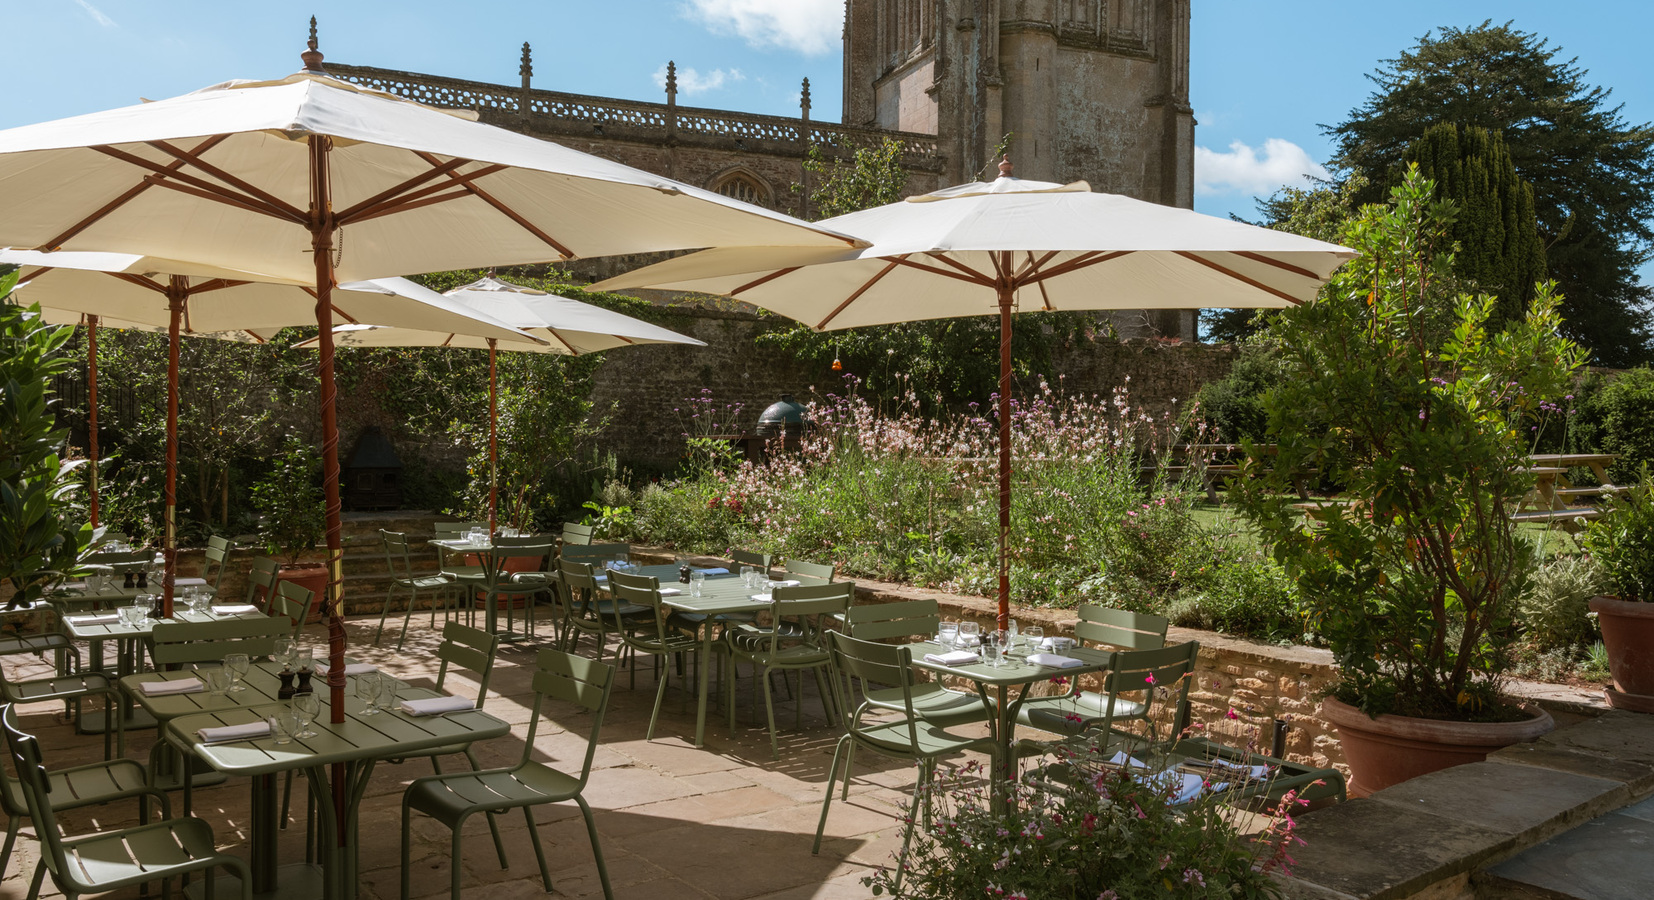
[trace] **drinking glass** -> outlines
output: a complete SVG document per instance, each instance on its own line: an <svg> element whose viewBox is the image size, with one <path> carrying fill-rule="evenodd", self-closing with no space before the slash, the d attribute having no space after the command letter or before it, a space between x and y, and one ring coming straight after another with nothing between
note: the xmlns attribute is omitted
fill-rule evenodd
<svg viewBox="0 0 1654 900"><path fill-rule="evenodd" d="M243 692L248 689L241 683L250 668L250 660L247 654L238 653L226 655L224 665L230 674L230 685L228 689L231 692Z"/></svg>
<svg viewBox="0 0 1654 900"><path fill-rule="evenodd" d="M983 635L981 646L981 652L983 660L989 667L998 668L1001 664L1002 645L1001 637L1006 632L994 631Z"/></svg>
<svg viewBox="0 0 1654 900"><path fill-rule="evenodd" d="M356 677L356 695L364 701L365 706L362 715L369 716L381 713L380 703L383 691L383 685L384 679L382 674L375 672L361 675Z"/></svg>
<svg viewBox="0 0 1654 900"><path fill-rule="evenodd" d="M293 652L293 657L296 664L295 671L304 671L313 670L314 660L314 650L309 647L297 647Z"/></svg>
<svg viewBox="0 0 1654 900"><path fill-rule="evenodd" d="M319 732L311 730L310 725L320 713L320 700L317 694L313 692L296 695L293 699L293 708L298 717L300 730L294 736L300 738L309 738L318 736Z"/></svg>
<svg viewBox="0 0 1654 900"><path fill-rule="evenodd" d="M969 648L979 646L980 642L979 637L981 630L979 623L972 621L964 621L959 623L959 642L962 647Z"/></svg>
<svg viewBox="0 0 1654 900"><path fill-rule="evenodd" d="M289 637L279 637L274 640L273 659L287 669L291 669L291 658L294 647L294 640Z"/></svg>
<svg viewBox="0 0 1654 900"><path fill-rule="evenodd" d="M300 729L298 718L293 709L289 706L269 717L273 742L278 745L290 744Z"/></svg>
<svg viewBox="0 0 1654 900"><path fill-rule="evenodd" d="M696 597L702 596L703 587L706 580L706 573L702 571L697 570L691 572L690 576L691 596Z"/></svg>
<svg viewBox="0 0 1654 900"><path fill-rule="evenodd" d="M937 643L945 647L953 647L958 643L959 625L956 621L944 621L939 622L937 637Z"/></svg>
<svg viewBox="0 0 1654 900"><path fill-rule="evenodd" d="M990 633L987 637L987 642L992 648L995 658L991 661L994 667L1003 667L1012 645L1013 637L1007 630L997 630Z"/></svg>
<svg viewBox="0 0 1654 900"><path fill-rule="evenodd" d="M128 627L132 627L137 625L146 611L139 607L135 606L125 606L117 608L117 614L119 615L121 624Z"/></svg>
<svg viewBox="0 0 1654 900"><path fill-rule="evenodd" d="M748 565L743 565L740 570L740 575L742 579L744 587L750 590L755 587L754 582L757 574L755 567Z"/></svg>
<svg viewBox="0 0 1654 900"><path fill-rule="evenodd" d="M1027 643L1030 653L1033 653L1042 651L1043 631L1042 627L1038 626L1029 626L1023 633Z"/></svg>
<svg viewBox="0 0 1654 900"><path fill-rule="evenodd" d="M209 694L217 696L222 696L226 694L230 683L230 673L222 667L213 667L201 671L201 676Z"/></svg>

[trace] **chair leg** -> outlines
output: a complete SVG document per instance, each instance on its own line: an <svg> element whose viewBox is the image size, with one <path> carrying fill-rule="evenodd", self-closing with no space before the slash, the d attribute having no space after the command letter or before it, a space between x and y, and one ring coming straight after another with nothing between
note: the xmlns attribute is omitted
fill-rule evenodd
<svg viewBox="0 0 1654 900"><path fill-rule="evenodd" d="M765 670L763 678L764 698L768 725L772 747L772 759L779 760L779 744L773 708L773 700L768 676L769 672Z"/></svg>
<svg viewBox="0 0 1654 900"><path fill-rule="evenodd" d="M461 840L464 816L453 824L451 856L451 900L462 900L461 889L461 883L462 867L460 863L461 857Z"/></svg>
<svg viewBox="0 0 1654 900"><path fill-rule="evenodd" d="M400 900L409 900L410 892L411 864L410 858L411 852L411 808L405 793L402 805L401 834ZM456 857L452 862L456 866L460 863Z"/></svg>
<svg viewBox="0 0 1654 900"><path fill-rule="evenodd" d="M646 733L646 741L651 740L653 734L669 680L670 666L666 666L656 674L658 683L655 702L648 729ZM661 658L656 656L657 661Z"/></svg>
<svg viewBox="0 0 1654 900"><path fill-rule="evenodd" d="M40 859L37 864L27 896L27 900L38 900L46 870L44 859Z"/></svg>
<svg viewBox="0 0 1654 900"><path fill-rule="evenodd" d="M921 772L916 784L911 804L908 812L902 847L898 859L895 887L895 895L899 896L901 880L906 871L906 862L912 837L918 818L922 792L927 782L924 775L926 762L920 762ZM934 760L929 760L930 765L934 767Z"/></svg>
<svg viewBox="0 0 1654 900"><path fill-rule="evenodd" d="M397 646L399 653L403 648L412 615L419 595L418 589L410 586L410 596Z"/></svg>
<svg viewBox="0 0 1654 900"><path fill-rule="evenodd" d="M11 817L8 822L3 848L0 848L0 880L2 880L9 866L9 860L15 845L16 839L20 831L21 823L21 817Z"/></svg>
<svg viewBox="0 0 1654 900"><path fill-rule="evenodd" d="M595 859L605 900L613 900L613 893L604 858L601 849L592 810L582 796L576 795L575 799L581 810L584 818Z"/></svg>
<svg viewBox="0 0 1654 900"><path fill-rule="evenodd" d="M392 602L396 588L394 581L392 587L388 589L382 608L381 617L373 644L377 647L381 640L388 612Z"/></svg>
<svg viewBox="0 0 1654 900"><path fill-rule="evenodd" d="M485 813L502 870L509 868L505 850L495 813L491 812ZM480 771L481 767L471 747L467 746L463 752L473 771ZM437 765L436 759L433 755L432 760L433 766Z"/></svg>
<svg viewBox="0 0 1654 900"><path fill-rule="evenodd" d="M525 805L523 809L528 829L534 849L546 892L549 893L553 890L548 867L534 817L533 808Z"/></svg>
<svg viewBox="0 0 1654 900"><path fill-rule="evenodd" d="M814 841L812 848L812 856L819 852L830 805L841 756L850 740L847 733L839 739L835 748L835 752L830 765L829 776ZM848 765L846 766L845 780L848 784L849 774Z"/></svg>

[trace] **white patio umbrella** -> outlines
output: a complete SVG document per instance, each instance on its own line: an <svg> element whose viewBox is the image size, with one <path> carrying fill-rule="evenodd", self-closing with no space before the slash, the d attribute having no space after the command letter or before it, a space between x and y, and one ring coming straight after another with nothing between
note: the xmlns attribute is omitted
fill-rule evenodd
<svg viewBox="0 0 1654 900"><path fill-rule="evenodd" d="M315 285L320 343L319 377L329 570L330 687L334 722L344 721L344 632L341 609L342 547L332 334L332 292L338 283L416 272L542 262L580 257L728 245L846 246L855 242L782 215L544 141L477 123L472 113L442 111L334 79L322 71L313 22L305 71L278 81L231 81L158 102L0 131L0 246L124 252L184 260ZM343 825L346 804L340 792L337 812ZM342 792L343 766L334 775Z"/></svg>
<svg viewBox="0 0 1654 900"><path fill-rule="evenodd" d="M645 267L594 285L599 290L650 287L729 295L801 321L820 331L930 319L999 313L1001 325L999 415L999 620L1003 629L1009 613L1011 315L1020 308L1048 311L1163 308L1282 307L1310 301L1333 269L1356 254L1348 249L1286 233L1111 194L1094 193L1086 183L1058 184L1015 179L1006 160L995 182L966 184L817 223L871 242L861 249L722 248L703 251Z"/></svg>
<svg viewBox="0 0 1654 900"><path fill-rule="evenodd" d="M497 429L496 350L576 355L644 344L672 344L705 346L704 342L608 309L499 279L491 275L443 294L444 299L476 312L507 323L543 341L537 344L518 342L501 343L495 338L449 331L360 324L338 326L333 330L336 345L344 347L446 347L489 350L489 459L490 471L489 532L495 529L497 499ZM295 346L315 348L320 340L314 337Z"/></svg>
<svg viewBox="0 0 1654 900"><path fill-rule="evenodd" d="M65 251L0 250L0 265L20 266L17 301L40 305L44 321L66 325L85 318L88 327L89 395L90 514L94 526L98 523L96 330L101 321L107 327L163 331L169 334L165 474L162 596L165 612L170 615L176 571L176 499L179 335L213 335L240 324L248 341L282 328L314 321L316 293L311 286L250 281L241 273L129 254ZM392 317L433 327L477 333L482 340L537 346L541 340L403 278L388 278L340 286L332 295L333 312L351 322Z"/></svg>

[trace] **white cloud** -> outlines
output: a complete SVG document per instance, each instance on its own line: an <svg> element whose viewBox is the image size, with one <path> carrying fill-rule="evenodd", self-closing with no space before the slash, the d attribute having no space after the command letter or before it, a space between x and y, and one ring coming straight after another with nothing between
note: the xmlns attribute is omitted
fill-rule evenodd
<svg viewBox="0 0 1654 900"><path fill-rule="evenodd" d="M700 23L715 33L737 35L750 45L760 48L772 47L800 52L809 55L822 55L836 50L841 39L845 5L844 0L685 0L683 9L687 17Z"/></svg>
<svg viewBox="0 0 1654 900"><path fill-rule="evenodd" d="M1269 138L1264 143L1260 151L1238 140L1231 143L1227 151L1216 151L1196 146L1194 163L1196 193L1203 195L1237 192L1258 196L1267 195L1284 186L1302 187L1308 185L1311 178L1327 178L1330 173L1297 145L1284 139Z"/></svg>
<svg viewBox="0 0 1654 900"><path fill-rule="evenodd" d="M108 28L116 27L116 23L100 10L94 6L87 0L74 0L98 25Z"/></svg>
<svg viewBox="0 0 1654 900"><path fill-rule="evenodd" d="M738 69L714 69L704 75L694 68L678 67L677 74L678 91L686 95L694 95L721 89L725 84L744 81L747 77ZM654 73L654 79L658 87L665 88L667 76L667 66L663 65Z"/></svg>

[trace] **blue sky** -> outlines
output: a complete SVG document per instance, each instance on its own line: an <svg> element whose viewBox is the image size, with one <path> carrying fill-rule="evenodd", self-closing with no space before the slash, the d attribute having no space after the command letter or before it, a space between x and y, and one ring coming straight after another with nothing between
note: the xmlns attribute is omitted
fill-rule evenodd
<svg viewBox="0 0 1654 900"><path fill-rule="evenodd" d="M5 14L8 36L5 101L0 102L0 128L125 105L143 97L167 97L230 78L276 77L296 70L310 14L320 18L322 51L332 60L516 84L521 43L534 44L537 87L642 100L659 100L665 62L677 60L682 104L796 116L800 79L810 77L815 118L836 120L840 105L842 0L505 0L364 2L268 0L259 3L189 0L12 0ZM1641 0L1601 0L1588 4L1533 0L1394 0L1381 4L1322 0L1193 0L1191 94L1198 121L1197 210L1251 215L1255 197L1311 172L1331 154L1319 124L1336 122L1370 93L1365 75L1436 26L1506 21L1549 38L1587 70L1591 82L1610 87L1630 123L1654 122L1654 86L1645 39L1654 29L1654 5Z"/></svg>

